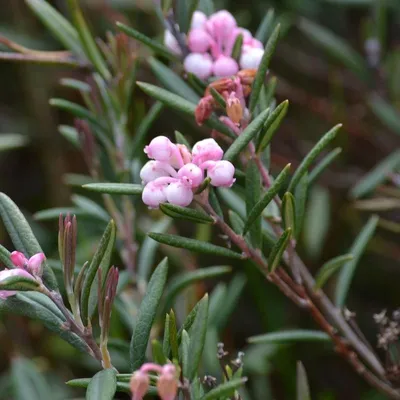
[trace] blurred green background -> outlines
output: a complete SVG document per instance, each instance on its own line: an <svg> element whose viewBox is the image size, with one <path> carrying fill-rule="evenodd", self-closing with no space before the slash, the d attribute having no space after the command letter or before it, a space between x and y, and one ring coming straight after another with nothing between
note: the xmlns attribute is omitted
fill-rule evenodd
<svg viewBox="0 0 400 400"><path fill-rule="evenodd" d="M215 1L219 8L227 8L237 17L238 23L254 32L267 11L272 7L285 30L272 61L270 74L278 78L277 101L290 100L289 112L272 144L272 171L276 172L289 162L296 166L323 132L339 122L344 124L336 144L344 149L342 154L322 176L309 196L306 224L298 249L308 266L314 271L330 258L346 252L370 214L377 211L388 224L380 226L359 264L348 303L362 329L375 347L378 330L371 315L385 308L392 310L399 306L400 256L400 208L386 210L362 209L350 198L349 192L359 179L400 145L400 118L398 112L400 105L400 2L396 0L259 0L237 1ZM3 61L0 65L0 138L9 133L22 133L28 141L23 147L0 152L0 190L8 194L23 210L30 219L46 254L54 254L56 249L56 222L35 222L31 216L39 210L70 205L71 188L65 184L66 173L87 173L81 154L58 133L57 125L72 122L69 115L51 108L48 101L52 97L61 97L80 102L75 92L58 84L62 77L85 78L84 72L63 67L25 64ZM308 372L313 398L321 400L340 399L383 399L367 388L345 362L333 352L330 345L305 343L293 346L249 348L246 354L251 381L249 388L253 399L294 399L295 361L302 360ZM32 358L37 367L57 389L53 398L71 398L80 394L64 387L62 382L75 377L91 376L96 370L94 364L49 333L39 324L16 316L3 316L0 325L0 367L4 374L0 382L0 399L14 399L11 377L22 372L17 356ZM248 280L245 289L224 333L223 340L229 350L246 349L246 338L255 334L291 327L316 328L309 317L295 308L272 287L260 279L256 272L244 266ZM152 1L116 0L81 0L85 12L97 34L104 37L105 30L113 30L114 21L123 20L150 36L162 35L162 29L152 10ZM0 0L0 34L30 48L60 51L58 44L31 13L23 0ZM317 45L308 21L313 21L336 35L357 51L368 67L370 78L364 81L351 65L344 65L333 51ZM177 128L175 114L164 110L149 135L170 134ZM152 101L137 90L133 112L140 117ZM144 61L139 73L140 80L157 82ZM381 113L372 104L377 95L394 114ZM189 125L179 122L179 128L193 140L200 136ZM10 249L6 232L0 227L0 242ZM99 236L100 231L88 223L81 229ZM123 337L126 331L116 319L115 333ZM49 2L65 13L64 0ZM83 236L80 248L93 247L93 243ZM201 257L201 264L207 265L208 260Z"/></svg>

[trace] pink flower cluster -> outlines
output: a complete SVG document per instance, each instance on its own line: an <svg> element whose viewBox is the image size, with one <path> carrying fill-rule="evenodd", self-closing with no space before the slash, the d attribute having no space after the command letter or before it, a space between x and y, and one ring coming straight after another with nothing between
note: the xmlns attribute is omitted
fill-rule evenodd
<svg viewBox="0 0 400 400"><path fill-rule="evenodd" d="M161 400L173 400L176 398L178 389L179 382L177 378L177 374L176 367L172 364L166 364L162 366L152 363L146 363L138 370L133 374L130 382L130 386L132 393L132 400L142 400L148 390L150 383L150 379L148 373L151 371L158 373L159 375L157 382L157 390Z"/></svg>
<svg viewBox="0 0 400 400"><path fill-rule="evenodd" d="M206 79L211 76L224 77L234 75L241 69L257 69L264 53L263 45L259 40L255 39L249 31L243 28L238 27L235 19L227 10L221 10L208 17L200 11L196 11L193 15L191 23L191 27L187 37L187 45L191 53L184 58L184 67L186 71L194 74L202 79ZM165 33L164 42L167 47L176 54L181 54L181 50L175 37L167 30ZM240 56L239 63L232 57L232 53L235 42L239 35L243 35L243 42Z"/></svg>
<svg viewBox="0 0 400 400"><path fill-rule="evenodd" d="M45 259L45 255L42 253L38 253L33 256L29 259L26 258L23 253L16 251L11 253L10 257L13 264L16 268L14 269L7 269L0 271L0 284L6 282L8 278L17 276L34 280L36 276L41 278L42 272L42 264ZM5 299L16 294L16 291L10 290L0 290L0 299Z"/></svg>
<svg viewBox="0 0 400 400"><path fill-rule="evenodd" d="M168 202L175 205L188 206L193 200L193 191L204 181L206 171L212 185L218 187L230 187L234 182L235 167L228 161L222 160L223 150L214 139L205 139L196 143L190 153L186 145L172 143L166 136L158 136L151 141L149 145L145 147L144 151L152 160L147 162L141 170L140 176L145 186L142 195L143 202L151 208L158 208L161 203Z"/></svg>

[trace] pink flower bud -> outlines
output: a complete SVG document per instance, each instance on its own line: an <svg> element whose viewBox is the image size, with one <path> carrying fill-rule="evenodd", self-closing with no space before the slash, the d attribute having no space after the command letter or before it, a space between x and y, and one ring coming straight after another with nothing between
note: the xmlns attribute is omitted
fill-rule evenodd
<svg viewBox="0 0 400 400"><path fill-rule="evenodd" d="M46 258L44 254L45 253L37 253L30 258L27 265L27 269L32 275L41 277L41 276L43 272L43 267L42 265Z"/></svg>
<svg viewBox="0 0 400 400"><path fill-rule="evenodd" d="M178 171L178 178L182 178L185 177L189 178L192 182L192 188L197 187L201 184L204 179L204 175L203 170L196 165L192 163L189 163L185 165Z"/></svg>
<svg viewBox="0 0 400 400"><path fill-rule="evenodd" d="M15 277L27 278L33 281L34 281L34 277L22 268L15 268L17 269L8 270L4 270L0 271L0 284L6 284L8 278ZM0 299L5 299L16 294L18 292L14 290L0 290Z"/></svg>
<svg viewBox="0 0 400 400"><path fill-rule="evenodd" d="M174 153L174 145L167 137L163 136L158 136L151 141L149 145L145 147L144 152L149 156L147 157L152 158L158 161L169 162Z"/></svg>
<svg viewBox="0 0 400 400"><path fill-rule="evenodd" d="M7 298L12 296L16 294L17 293L16 291L0 290L0 299L3 300L7 299Z"/></svg>
<svg viewBox="0 0 400 400"><path fill-rule="evenodd" d="M177 144L176 146L177 146L182 158L184 164L190 163L192 159L192 157L191 153L185 145L181 144Z"/></svg>
<svg viewBox="0 0 400 400"><path fill-rule="evenodd" d="M242 55L241 53L240 61L240 65L242 69L257 69L260 63L264 53L264 50L260 48L255 48L247 46L243 46Z"/></svg>
<svg viewBox="0 0 400 400"><path fill-rule="evenodd" d="M192 153L193 158L192 162L197 165L199 165L205 162L210 160L214 161L218 161L222 159L223 155L223 150L214 139L210 138L209 139L205 139L198 142L193 146Z"/></svg>
<svg viewBox="0 0 400 400"><path fill-rule="evenodd" d="M235 180L234 176L235 172L235 168L231 162L224 160L220 161L214 162L214 165L210 166L207 171L207 175L211 178L211 185L218 187L231 187Z"/></svg>
<svg viewBox="0 0 400 400"><path fill-rule="evenodd" d="M213 72L215 76L220 77L225 77L229 76L234 75L238 72L239 68L237 63L233 58L221 55L214 63L213 66Z"/></svg>
<svg viewBox="0 0 400 400"><path fill-rule="evenodd" d="M167 199L169 203L185 207L189 205L193 199L193 193L191 188L192 186L192 182L188 177L184 177L177 182L172 183L165 189Z"/></svg>
<svg viewBox="0 0 400 400"><path fill-rule="evenodd" d="M209 54L191 53L185 58L184 63L185 72L192 73L197 76L201 79L207 79L212 73L212 69L213 65L211 56Z"/></svg>
<svg viewBox="0 0 400 400"><path fill-rule="evenodd" d="M16 267L21 268L25 268L28 262L28 260L24 255L24 254L18 251L13 251L10 256L10 258L12 262Z"/></svg>
<svg viewBox="0 0 400 400"><path fill-rule="evenodd" d="M168 163L159 161L151 160L146 163L142 168L140 172L140 177L142 180L142 184L146 184L160 177L172 176L176 176L176 172L172 166Z"/></svg>
<svg viewBox="0 0 400 400"><path fill-rule="evenodd" d="M207 95L200 100L195 110L195 115L196 123L200 126L210 117L214 109L215 103L215 101L212 95Z"/></svg>
<svg viewBox="0 0 400 400"><path fill-rule="evenodd" d="M162 184L164 185L157 184L157 180L147 183L143 190L142 195L142 201L150 208L158 208L160 204L167 201L166 190L168 184ZM161 177L157 179L162 179Z"/></svg>
<svg viewBox="0 0 400 400"><path fill-rule="evenodd" d="M201 29L192 29L189 34L188 39L188 45L190 50L195 53L202 53L206 52L209 48L211 44L212 40L210 36L205 30Z"/></svg>
<svg viewBox="0 0 400 400"><path fill-rule="evenodd" d="M232 14L225 10L221 10L211 15L206 23L207 30L213 35L217 42L226 39L232 32L237 25L236 21Z"/></svg>
<svg viewBox="0 0 400 400"><path fill-rule="evenodd" d="M191 22L191 29L205 28L203 27L205 26L207 19L207 15L200 11L195 11L193 14Z"/></svg>
<svg viewBox="0 0 400 400"><path fill-rule="evenodd" d="M130 387L133 397L132 395L132 400L142 400L145 395L146 394L150 384L150 380L148 374L139 370L139 371L134 372L130 381Z"/></svg>
<svg viewBox="0 0 400 400"><path fill-rule="evenodd" d="M157 382L157 386L158 394L162 400L173 400L176 398L178 389L178 381L176 375L176 370L175 366L171 364L168 364L163 367L163 371L159 378Z"/></svg>
<svg viewBox="0 0 400 400"><path fill-rule="evenodd" d="M180 55L182 54L181 49L176 39L173 35L169 30L165 30L164 35L164 45L171 51L175 54Z"/></svg>

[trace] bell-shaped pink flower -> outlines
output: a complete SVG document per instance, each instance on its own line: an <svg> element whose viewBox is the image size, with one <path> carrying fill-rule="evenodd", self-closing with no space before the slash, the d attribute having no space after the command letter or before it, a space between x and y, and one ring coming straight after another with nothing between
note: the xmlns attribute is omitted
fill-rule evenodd
<svg viewBox="0 0 400 400"><path fill-rule="evenodd" d="M13 264L15 266L19 268L26 268L27 263L28 265L28 260L23 253L22 253L18 251L13 251L10 256L11 261Z"/></svg>
<svg viewBox="0 0 400 400"><path fill-rule="evenodd" d="M178 389L178 380L176 376L176 369L174 365L170 364L163 365L163 371L159 377L157 383L157 388L158 394L162 400L173 400L176 398Z"/></svg>
<svg viewBox="0 0 400 400"><path fill-rule="evenodd" d="M146 184L160 177L176 176L176 172L173 167L169 164L165 162L150 160L143 166L140 172L140 177L142 180L142 184Z"/></svg>
<svg viewBox="0 0 400 400"><path fill-rule="evenodd" d="M207 18L206 14L200 11L195 11L193 14L191 22L191 29L204 29L207 19Z"/></svg>
<svg viewBox="0 0 400 400"><path fill-rule="evenodd" d="M165 190L167 199L169 203L185 207L191 204L193 199L192 184L191 180L184 176L183 178L176 182L171 183Z"/></svg>
<svg viewBox="0 0 400 400"><path fill-rule="evenodd" d="M221 10L211 15L206 23L206 27L210 34L216 39L217 43L222 44L223 41L228 38L228 37L236 27L237 25L235 18L226 10Z"/></svg>
<svg viewBox="0 0 400 400"><path fill-rule="evenodd" d="M164 179L159 177L157 180L148 183L144 188L142 194L142 199L145 204L150 208L158 208L160 204L167 201L166 190L168 183L163 184L157 183L158 179Z"/></svg>
<svg viewBox="0 0 400 400"><path fill-rule="evenodd" d="M208 54L195 53L191 53L185 58L184 63L185 72L192 73L201 79L207 79L212 73L213 64L211 56Z"/></svg>
<svg viewBox="0 0 400 400"><path fill-rule="evenodd" d="M176 39L173 35L169 30L165 30L164 35L164 44L169 50L175 54L179 55L183 54L182 53L181 49Z"/></svg>
<svg viewBox="0 0 400 400"><path fill-rule="evenodd" d="M187 147L183 144L179 144L175 145L177 146L181 156L184 164L190 163L192 159L192 157L191 153Z"/></svg>
<svg viewBox="0 0 400 400"><path fill-rule="evenodd" d="M188 41L188 45L190 50L195 53L203 53L207 51L211 45L212 39L208 33L205 30L201 29L193 29L189 32Z"/></svg>
<svg viewBox="0 0 400 400"><path fill-rule="evenodd" d="M176 145L173 144L167 137L163 136L158 136L151 141L149 145L145 147L144 152L149 156L147 157L152 158L158 161L169 162L174 153Z"/></svg>
<svg viewBox="0 0 400 400"><path fill-rule="evenodd" d="M43 262L44 262L46 258L44 254L45 253L37 253L30 258L27 264L27 269L32 275L41 277L43 273Z"/></svg>
<svg viewBox="0 0 400 400"><path fill-rule="evenodd" d="M257 69L259 66L262 58L264 54L264 50L262 48L254 47L243 46L242 55L241 53L240 61L240 65L242 69Z"/></svg>
<svg viewBox="0 0 400 400"><path fill-rule="evenodd" d="M224 160L218 161L209 166L207 170L207 176L211 178L211 185L218 187L231 187L236 180L234 177L235 172L235 168L231 162Z"/></svg>
<svg viewBox="0 0 400 400"><path fill-rule="evenodd" d="M130 387L132 394L132 400L142 400L143 398L146 394L150 385L150 379L147 373L139 370L132 375L130 382Z"/></svg>
<svg viewBox="0 0 400 400"><path fill-rule="evenodd" d="M215 76L220 77L225 77L229 76L234 75L238 72L239 68L237 63L233 58L221 55L214 63L213 66L213 72Z"/></svg>
<svg viewBox="0 0 400 400"><path fill-rule="evenodd" d="M204 174L202 169L198 166L197 165L192 163L189 163L185 165L178 171L178 178L182 178L186 177L190 179L192 183L193 188L197 187L203 182L204 178Z"/></svg>
<svg viewBox="0 0 400 400"><path fill-rule="evenodd" d="M222 159L223 155L223 150L214 139L210 138L209 139L205 139L198 142L193 146L192 153L192 162L199 166L206 161L212 160L213 161L218 161Z"/></svg>

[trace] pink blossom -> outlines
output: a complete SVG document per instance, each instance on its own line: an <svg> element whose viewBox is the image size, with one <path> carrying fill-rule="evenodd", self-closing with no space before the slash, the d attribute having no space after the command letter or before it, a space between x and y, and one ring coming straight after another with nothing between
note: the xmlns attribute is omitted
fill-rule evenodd
<svg viewBox="0 0 400 400"><path fill-rule="evenodd" d="M189 34L188 39L188 45L190 50L195 53L202 53L206 52L209 48L211 44L212 40L210 36L205 30L201 29L192 29Z"/></svg>
<svg viewBox="0 0 400 400"><path fill-rule="evenodd" d="M235 172L235 168L231 162L224 160L218 161L212 164L210 163L207 170L207 174L211 179L211 185L219 187L231 187L236 180L234 177Z"/></svg>
<svg viewBox="0 0 400 400"><path fill-rule="evenodd" d="M178 389L178 380L176 376L176 369L174 365L170 364L165 364L163 368L162 372L158 379L157 384L158 395L160 396L161 400L173 400L176 398Z"/></svg>
<svg viewBox="0 0 400 400"><path fill-rule="evenodd" d="M191 29L196 29L201 28L202 30L205 26L207 19L207 15L200 11L195 11L193 14L191 24Z"/></svg>
<svg viewBox="0 0 400 400"><path fill-rule="evenodd" d="M32 275L41 277L43 272L43 267L42 265L46 258L44 254L45 253L37 253L30 258L27 265L27 269Z"/></svg>
<svg viewBox="0 0 400 400"><path fill-rule="evenodd" d="M152 158L158 161L169 162L169 161L174 153L174 145L167 137L163 136L158 136L151 141L149 145L145 147L144 152L149 156L147 157Z"/></svg>
<svg viewBox="0 0 400 400"><path fill-rule="evenodd" d="M169 164L165 162L150 160L143 166L140 172L140 178L142 179L142 183L145 184L156 179L160 177L172 176L172 177L176 176L176 172L173 167Z"/></svg>
<svg viewBox="0 0 400 400"><path fill-rule="evenodd" d="M199 165L209 160L217 161L222 159L223 155L223 150L214 139L210 138L209 139L205 139L198 142L193 146L192 153L193 159L192 163Z"/></svg>
<svg viewBox="0 0 400 400"><path fill-rule="evenodd" d="M140 370L136 371L135 371L131 378L130 383L130 388L133 395L131 400L142 400L144 396L145 396L150 385L150 379L147 373Z"/></svg>
<svg viewBox="0 0 400 400"><path fill-rule="evenodd" d="M256 47L253 47L243 46L243 50L240 59L240 65L242 69L256 69L258 68L262 58L264 54L264 50Z"/></svg>
<svg viewBox="0 0 400 400"><path fill-rule="evenodd" d="M225 40L232 34L234 29L237 25L235 18L226 10L221 10L211 15L206 23L206 27L209 32L216 40L219 46L223 45Z"/></svg>
<svg viewBox="0 0 400 400"><path fill-rule="evenodd" d="M171 183L165 190L168 202L172 204L178 205L184 207L190 205L193 200L192 182L188 177L184 177L176 182Z"/></svg>
<svg viewBox="0 0 400 400"><path fill-rule="evenodd" d="M167 201L166 190L169 184L157 184L157 178L156 180L148 183L144 188L142 194L142 199L145 204L151 208L158 208L160 204Z"/></svg>
<svg viewBox="0 0 400 400"><path fill-rule="evenodd" d="M184 164L190 163L192 159L192 157L191 153L185 145L181 144L177 144L178 149L180 153Z"/></svg>
<svg viewBox="0 0 400 400"><path fill-rule="evenodd" d="M33 282L34 278L34 277L26 271L25 270L20 268L15 268L17 269L7 269L0 271L0 285L5 284L7 284L7 280L10 278L15 277L27 278L32 280ZM17 292L18 291L10 290L0 290L0 299L5 299L16 294Z"/></svg>
<svg viewBox="0 0 400 400"><path fill-rule="evenodd" d="M198 165L191 163L184 165L178 172L177 176L180 178L186 177L189 178L192 182L192 187L197 187L201 184L204 179L204 174L202 169L197 166Z"/></svg>
<svg viewBox="0 0 400 400"><path fill-rule="evenodd" d="M21 268L26 268L27 262L28 264L28 259L26 258L24 254L18 251L13 251L10 256L10 258L12 262L16 267Z"/></svg>
<svg viewBox="0 0 400 400"><path fill-rule="evenodd" d="M238 72L239 68L237 63L233 58L221 55L214 63L213 66L213 72L215 76L220 77L225 77L229 76L234 75Z"/></svg>
<svg viewBox="0 0 400 400"><path fill-rule="evenodd" d="M201 79L207 79L212 73L213 64L211 56L208 54L195 53L191 53L185 58L184 63L184 67L187 73L192 73L197 76Z"/></svg>
<svg viewBox="0 0 400 400"><path fill-rule="evenodd" d="M164 35L164 44L169 50L175 54L180 55L182 54L181 49L176 39L173 35L169 30L165 30Z"/></svg>

